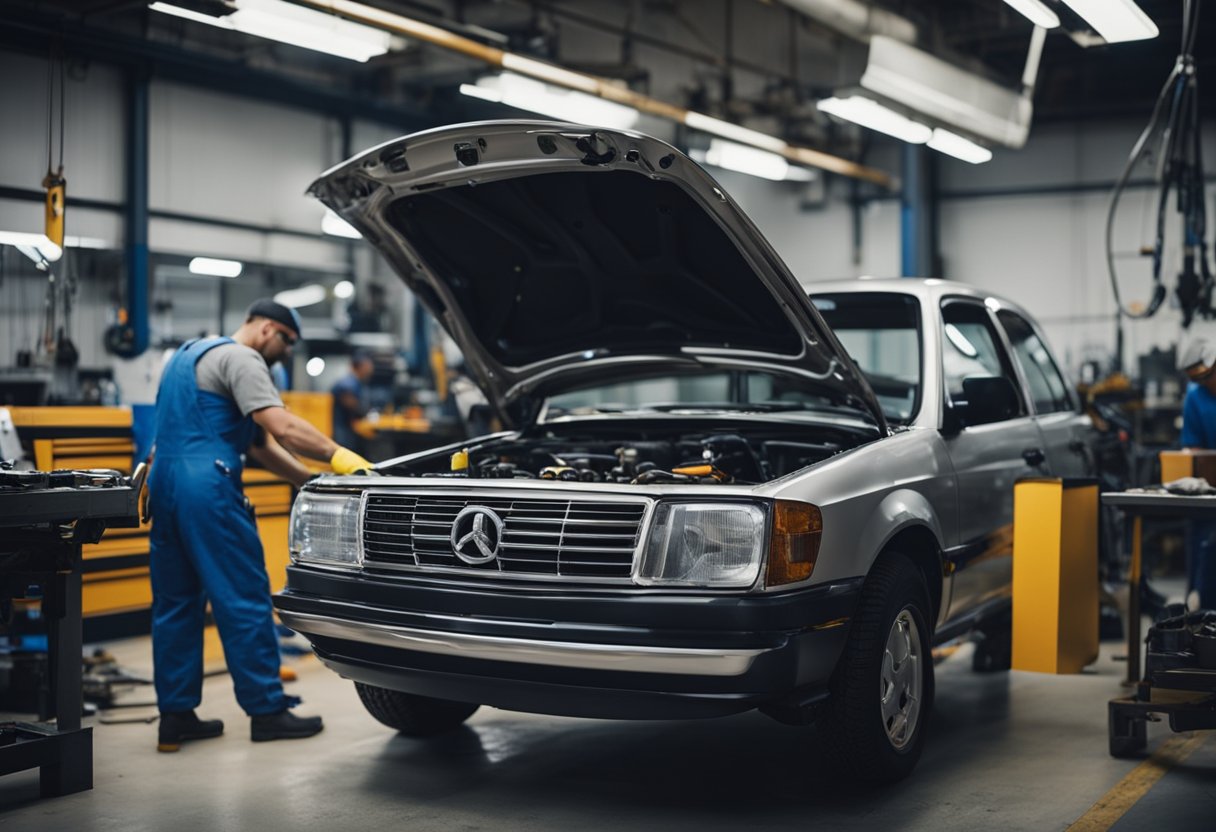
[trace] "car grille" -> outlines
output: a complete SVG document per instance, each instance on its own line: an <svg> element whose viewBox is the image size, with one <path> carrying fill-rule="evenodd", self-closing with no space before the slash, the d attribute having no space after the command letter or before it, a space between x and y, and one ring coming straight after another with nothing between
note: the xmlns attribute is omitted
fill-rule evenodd
<svg viewBox="0 0 1216 832"><path fill-rule="evenodd" d="M646 509L646 502L536 497L525 499L467 495L429 495L368 493L362 524L364 568L453 569L492 576L551 576L590 579L629 579ZM456 557L449 538L456 515L470 504L492 509L503 521L503 531L497 557L487 564L471 565Z"/></svg>

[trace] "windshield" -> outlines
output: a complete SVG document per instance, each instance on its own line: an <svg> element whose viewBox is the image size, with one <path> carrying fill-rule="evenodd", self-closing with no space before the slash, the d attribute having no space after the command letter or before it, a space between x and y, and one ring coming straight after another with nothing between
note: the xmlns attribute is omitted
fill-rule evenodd
<svg viewBox="0 0 1216 832"><path fill-rule="evenodd" d="M876 395L887 419L892 422L908 424L919 410L922 382L922 353L919 304L915 297L899 293L857 292L811 295L812 301L854 361L865 375Z"/></svg>
<svg viewBox="0 0 1216 832"><path fill-rule="evenodd" d="M795 377L758 371L737 371L731 370L679 375L670 374L587 387L553 396L547 402L545 418L612 412L639 411L663 412L700 410L748 412L786 412L809 411L835 413L853 418L864 417L857 409L834 405L831 400Z"/></svg>

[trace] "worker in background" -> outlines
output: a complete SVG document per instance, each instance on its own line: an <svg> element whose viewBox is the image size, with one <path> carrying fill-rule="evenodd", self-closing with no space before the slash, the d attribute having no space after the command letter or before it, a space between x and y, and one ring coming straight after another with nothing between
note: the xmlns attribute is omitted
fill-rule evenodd
<svg viewBox="0 0 1216 832"><path fill-rule="evenodd" d="M1216 449L1216 344L1200 336L1184 344L1179 354L1178 365L1190 380L1183 404L1183 421L1181 443L1182 449ZM1188 539L1188 606L1193 608L1216 609L1216 541L1216 521L1196 520L1191 523Z"/></svg>
<svg viewBox="0 0 1216 832"><path fill-rule="evenodd" d="M354 423L365 416L369 411L368 396L366 386L374 371L374 363L370 355L362 351L356 351L352 357L350 371L336 382L331 389L333 404L333 435L336 442L343 446L361 449L362 439L355 431Z"/></svg>
<svg viewBox="0 0 1216 832"><path fill-rule="evenodd" d="M156 402L156 436L150 482L154 678L160 715L158 751L177 751L182 741L220 736L224 726L220 720L200 720L194 711L202 695L204 610L209 599L239 704L251 718L251 739L259 741L309 737L323 730L321 717L299 717L290 710L300 701L283 693L268 576L253 510L242 489L243 455L247 452L269 470L300 487L312 474L291 453L329 462L337 474L370 473L371 464L286 410L272 381L269 366L288 356L300 336L300 321L294 310L265 298L251 305L246 321L233 336L190 340L174 353L163 371Z"/></svg>

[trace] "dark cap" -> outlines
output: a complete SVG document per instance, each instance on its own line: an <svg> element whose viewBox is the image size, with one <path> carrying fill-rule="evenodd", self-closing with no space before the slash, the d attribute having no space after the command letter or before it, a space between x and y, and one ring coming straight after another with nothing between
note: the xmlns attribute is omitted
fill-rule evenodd
<svg viewBox="0 0 1216 832"><path fill-rule="evenodd" d="M247 314L247 318L258 317L263 317L276 322L286 327L294 333L297 337L301 337L302 325L298 314L294 309L277 302L270 298L257 299L250 307Z"/></svg>

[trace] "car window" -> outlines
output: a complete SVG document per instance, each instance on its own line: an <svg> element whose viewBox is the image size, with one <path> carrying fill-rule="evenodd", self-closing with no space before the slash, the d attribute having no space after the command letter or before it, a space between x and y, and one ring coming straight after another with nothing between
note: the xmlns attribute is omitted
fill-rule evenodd
<svg viewBox="0 0 1216 832"><path fill-rule="evenodd" d="M986 307L979 303L961 300L945 300L942 306L943 335L942 340L943 362L943 375L947 395L951 401L965 401L963 381L972 377L1006 377L1018 392L1019 414L1025 414L1025 404L1022 400L1021 386L1012 369L1012 365L1001 343Z"/></svg>
<svg viewBox="0 0 1216 832"><path fill-rule="evenodd" d="M1037 413L1068 411L1073 409L1067 385L1045 346L1032 327L1023 317L1009 310L1000 310L997 316L1008 337L1013 349L1014 356L1027 380L1029 390Z"/></svg>
<svg viewBox="0 0 1216 832"><path fill-rule="evenodd" d="M922 358L919 303L915 297L900 293L857 292L813 295L811 299L850 356L865 375L875 393L887 419L894 422L910 422L919 410L922 384Z"/></svg>

